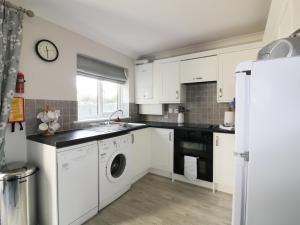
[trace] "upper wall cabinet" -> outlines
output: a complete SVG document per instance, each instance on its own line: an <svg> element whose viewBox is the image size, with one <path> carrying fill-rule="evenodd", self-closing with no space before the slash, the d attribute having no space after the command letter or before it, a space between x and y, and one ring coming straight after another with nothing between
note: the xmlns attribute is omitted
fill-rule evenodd
<svg viewBox="0 0 300 225"><path fill-rule="evenodd" d="M271 4L270 10L266 27L264 35L264 43L266 44L274 40L287 37L296 30L300 28L300 16L299 12L300 2L299 0L273 0Z"/></svg>
<svg viewBox="0 0 300 225"><path fill-rule="evenodd" d="M176 62L172 62L160 63L159 66L159 72L161 80L160 84L161 88L160 103L179 103L184 101L184 92L183 88L180 83L180 62L178 61Z"/></svg>
<svg viewBox="0 0 300 225"><path fill-rule="evenodd" d="M181 61L181 83L191 83L200 82L215 81L217 80L218 66L218 61L217 56L209 56L211 57L207 57L192 59Z"/></svg>
<svg viewBox="0 0 300 225"><path fill-rule="evenodd" d="M244 61L254 61L256 58L259 49L249 49L251 50L246 50L234 52L220 54L219 57L219 70L217 84L218 88L217 99L218 102L231 102L235 97L235 70L238 64Z"/></svg>
<svg viewBox="0 0 300 225"><path fill-rule="evenodd" d="M135 71L135 91L136 103L141 103L145 100L148 100L153 98L153 64L151 63L146 63L148 64L138 65L136 66Z"/></svg>
<svg viewBox="0 0 300 225"><path fill-rule="evenodd" d="M280 15L279 13L278 27L277 34L277 38L285 38L289 36L295 31L300 28L300 17L299 13L300 1L298 0L290 0L286 1L281 1L287 3L283 3L283 5L281 9L282 11Z"/></svg>

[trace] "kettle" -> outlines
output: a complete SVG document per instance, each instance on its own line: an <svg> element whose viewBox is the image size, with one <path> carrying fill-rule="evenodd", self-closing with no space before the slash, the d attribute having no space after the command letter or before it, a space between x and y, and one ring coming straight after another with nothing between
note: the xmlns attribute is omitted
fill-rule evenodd
<svg viewBox="0 0 300 225"><path fill-rule="evenodd" d="M295 56L300 55L300 36L296 36L300 33L300 29L298 29L287 38L283 38L278 40L276 40L267 45L260 50L257 57L257 60L262 60L280 58L291 57Z"/></svg>

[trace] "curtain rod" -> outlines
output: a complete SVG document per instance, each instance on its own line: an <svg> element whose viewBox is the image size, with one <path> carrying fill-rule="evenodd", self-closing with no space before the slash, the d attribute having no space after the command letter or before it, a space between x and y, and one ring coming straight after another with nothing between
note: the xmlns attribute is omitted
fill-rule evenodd
<svg viewBox="0 0 300 225"><path fill-rule="evenodd" d="M28 16L30 17L34 17L35 16L33 11L29 10L26 9L21 7L17 6L10 2L5 0L0 0L0 4L2 4L7 7L10 8L12 8L20 11L24 13Z"/></svg>

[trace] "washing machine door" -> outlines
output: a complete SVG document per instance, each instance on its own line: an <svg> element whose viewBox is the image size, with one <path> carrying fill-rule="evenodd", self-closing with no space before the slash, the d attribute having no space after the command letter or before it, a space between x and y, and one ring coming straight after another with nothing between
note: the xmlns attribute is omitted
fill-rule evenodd
<svg viewBox="0 0 300 225"><path fill-rule="evenodd" d="M106 174L109 181L112 182L116 183L117 182L126 174L127 168L127 159L125 154L120 152L121 151L116 151L111 157L108 162L107 165L106 170Z"/></svg>

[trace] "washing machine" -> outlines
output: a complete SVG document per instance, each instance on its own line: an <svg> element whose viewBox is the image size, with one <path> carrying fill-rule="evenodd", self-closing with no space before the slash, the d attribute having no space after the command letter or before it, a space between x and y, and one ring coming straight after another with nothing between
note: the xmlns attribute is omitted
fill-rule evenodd
<svg viewBox="0 0 300 225"><path fill-rule="evenodd" d="M129 134L118 136L113 138L105 139L98 142L99 148L99 211L118 198L130 189L131 183L131 178L129 166L130 166L130 161L131 138Z"/></svg>

